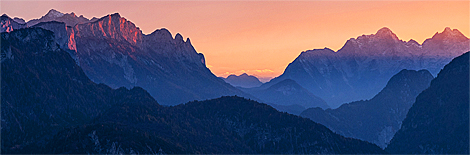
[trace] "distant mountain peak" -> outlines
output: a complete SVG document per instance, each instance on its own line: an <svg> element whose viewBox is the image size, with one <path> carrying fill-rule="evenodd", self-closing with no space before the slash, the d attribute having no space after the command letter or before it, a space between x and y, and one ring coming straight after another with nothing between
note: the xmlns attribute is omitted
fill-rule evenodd
<svg viewBox="0 0 470 155"><path fill-rule="evenodd" d="M453 31L450 27L446 27L443 32L439 33L440 32L436 32L431 39L444 40L449 40L464 41L469 40L466 36L461 33L458 29L453 29Z"/></svg>
<svg viewBox="0 0 470 155"><path fill-rule="evenodd" d="M416 40L412 39L411 39L407 42L410 43L420 45Z"/></svg>
<svg viewBox="0 0 470 155"><path fill-rule="evenodd" d="M248 73L244 73L238 76L234 74L229 75L228 77L223 79L226 82L234 86L242 87L246 88L257 87L261 85L262 84L257 77L250 75L246 74Z"/></svg>
<svg viewBox="0 0 470 155"><path fill-rule="evenodd" d="M376 35L383 34L389 34L394 33L387 27L382 27L384 28L379 29L376 34Z"/></svg>
<svg viewBox="0 0 470 155"><path fill-rule="evenodd" d="M175 41L184 42L182 35L179 33L178 32L175 36Z"/></svg>
<svg viewBox="0 0 470 155"><path fill-rule="evenodd" d="M46 17L55 18L62 17L64 14L54 9L53 9L49 10L49 12L44 16Z"/></svg>
<svg viewBox="0 0 470 155"><path fill-rule="evenodd" d="M382 27L384 28L379 29L375 35L375 36L380 37L390 37L395 40L399 40L397 36L388 28L386 27Z"/></svg>
<svg viewBox="0 0 470 155"><path fill-rule="evenodd" d="M446 32L452 32L451 28L450 27L446 27L443 32L443 33Z"/></svg>
<svg viewBox="0 0 470 155"><path fill-rule="evenodd" d="M117 13L115 13L108 15L114 17L115 16L120 18L122 16L120 14L116 12Z"/></svg>

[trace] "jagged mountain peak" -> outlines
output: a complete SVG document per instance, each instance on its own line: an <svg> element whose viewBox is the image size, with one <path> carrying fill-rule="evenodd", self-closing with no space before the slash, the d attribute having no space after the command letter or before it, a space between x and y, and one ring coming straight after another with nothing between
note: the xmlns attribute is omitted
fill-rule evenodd
<svg viewBox="0 0 470 155"><path fill-rule="evenodd" d="M382 38L387 39L392 38L390 39L397 40L398 42L399 38L396 35L396 34L392 32L389 28L385 27L384 27L380 29L379 29L375 35L373 36Z"/></svg>
<svg viewBox="0 0 470 155"><path fill-rule="evenodd" d="M380 29L379 29L376 34L377 35L388 34L388 35L393 33L388 27L384 27Z"/></svg>
<svg viewBox="0 0 470 155"><path fill-rule="evenodd" d="M27 22L28 27L31 27L42 22L46 22L55 21L66 23L67 26L71 26L72 27L78 24L80 24L90 22L90 20L86 18L81 15L79 18L74 12L68 13L63 13L58 11L54 9L51 9L47 14L38 19L33 19Z"/></svg>
<svg viewBox="0 0 470 155"><path fill-rule="evenodd" d="M114 14L109 14L98 19L96 22L105 20L114 19L121 19L122 17L121 16L119 13L112 13ZM128 19L123 18L124 19L126 20Z"/></svg>
<svg viewBox="0 0 470 155"><path fill-rule="evenodd" d="M168 29L164 28L160 28L162 29L157 29L150 34L146 36L148 36L152 39L150 40L173 40L172 34L171 33Z"/></svg>
<svg viewBox="0 0 470 155"><path fill-rule="evenodd" d="M11 19L8 15L4 14L0 17L0 24L1 22L0 28L0 32L10 32L17 29L25 28L26 27L26 23L25 25L21 20L23 19L14 18L16 19Z"/></svg>
<svg viewBox="0 0 470 155"><path fill-rule="evenodd" d="M175 41L180 42L184 42L183 37L180 33L177 33L175 36Z"/></svg>
<svg viewBox="0 0 470 155"><path fill-rule="evenodd" d="M54 9L52 9L48 11L48 13L43 17L56 18L61 17L65 14Z"/></svg>
<svg viewBox="0 0 470 155"><path fill-rule="evenodd" d="M411 44L415 44L419 46L420 45L416 40L412 39L411 39L405 43Z"/></svg>
<svg viewBox="0 0 470 155"><path fill-rule="evenodd" d="M436 32L431 39L442 40L448 40L461 41L465 41L469 40L466 36L461 33L458 29L451 29L450 27L446 27L443 32L439 33L440 32Z"/></svg>

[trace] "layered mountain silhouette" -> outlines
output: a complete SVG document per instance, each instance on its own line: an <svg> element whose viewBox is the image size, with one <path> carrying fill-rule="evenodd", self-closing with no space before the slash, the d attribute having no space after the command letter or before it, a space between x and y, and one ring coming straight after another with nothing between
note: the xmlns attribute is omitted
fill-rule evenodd
<svg viewBox="0 0 470 155"><path fill-rule="evenodd" d="M415 101L416 96L422 91L429 87L429 85L433 77L429 71L425 70L416 71L412 70L402 70L391 78L384 89L371 99L364 101L358 101L346 104L343 105L336 109L331 109L323 110L319 108L311 108L304 111L299 115L305 117L324 125L330 129L344 136L356 138L374 143L383 148L385 148L396 132L400 129L401 123L405 117L409 109Z"/></svg>
<svg viewBox="0 0 470 155"><path fill-rule="evenodd" d="M62 49L67 51L93 82L106 84L113 88L124 87L131 88L135 86L139 86L145 89L160 103L166 105L175 105L190 101L214 98L226 95L236 95L251 98L255 98L239 90L216 77L205 65L205 60L202 54L196 52L189 39L183 40L182 35L178 34L173 38L171 33L165 29L159 29L148 35L143 34L140 29L117 13L100 18L89 20L83 17L76 17L75 13L65 14L52 10L38 20L32 20L27 23L29 27L40 27L54 32L56 41Z"/></svg>
<svg viewBox="0 0 470 155"><path fill-rule="evenodd" d="M318 107L322 109L330 108L325 101L311 93L296 82L290 79L286 79L275 84L265 89L264 88L260 88L240 89L246 92L255 96L255 97L260 99L271 105L280 111L284 111L293 114L299 115L301 111L307 108Z"/></svg>
<svg viewBox="0 0 470 155"><path fill-rule="evenodd" d="M333 108L339 107L341 104L359 100L370 99L384 87L389 79L403 69L419 70L424 69L428 70L435 76L444 65L454 58L470 49L470 40L456 29L447 28L441 33L436 33L432 38L428 39L421 45L414 40L406 41L399 40L397 36L388 28L381 28L376 34L364 35L354 38L349 39L341 49L336 52L328 48L322 49L316 49L303 52L286 68L283 74L260 87L266 88L279 82L286 79L292 79L308 90L326 101Z"/></svg>
<svg viewBox="0 0 470 155"><path fill-rule="evenodd" d="M469 154L469 62L469 54L468 52L452 60L438 75L431 83L430 87L418 95L416 101L410 109L403 122L400 130L395 135L385 150L395 154L409 153L416 154L420 153L431 154Z"/></svg>
<svg viewBox="0 0 470 155"><path fill-rule="evenodd" d="M2 99L2 153L64 153L68 154L73 153L146 154L169 153L358 153L385 153L380 148L373 144L355 139L342 137L323 126L307 119L277 111L268 105L238 97L224 97L211 100L191 102L171 107L160 106L146 91L138 87L129 90L125 88L113 89L105 85L93 83L73 60L71 56L57 45L52 32L41 28L27 28L6 33L1 33Z"/></svg>
<svg viewBox="0 0 470 155"><path fill-rule="evenodd" d="M233 74L228 76L227 78L223 78L224 81L232 85L232 86L239 87L247 88L258 87L262 85L263 83L259 81L259 80L257 77L244 73L239 76Z"/></svg>
<svg viewBox="0 0 470 155"><path fill-rule="evenodd" d="M67 53L58 47L54 40L53 32L38 28L29 28L1 34L1 108L2 127L1 131L2 153L37 153L48 142L53 139L53 135L66 128L85 123L100 115L104 111L119 103L126 101L132 101L137 98L139 102L155 101L146 91L140 88L129 90L122 88L118 90L113 90L106 85L93 83Z"/></svg>

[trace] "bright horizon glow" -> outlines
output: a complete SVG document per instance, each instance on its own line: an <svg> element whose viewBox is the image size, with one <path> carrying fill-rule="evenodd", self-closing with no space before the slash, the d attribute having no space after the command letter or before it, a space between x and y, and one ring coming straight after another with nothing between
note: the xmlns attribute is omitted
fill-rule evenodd
<svg viewBox="0 0 470 155"><path fill-rule="evenodd" d="M231 74L239 75L245 72L256 76L264 82L283 73L284 69L303 51L327 47L336 51L341 48L348 39L364 35L373 34L382 27L388 27L401 39L406 41L413 39L421 44L425 39L430 38L437 32L442 32L446 26L461 31L466 37L470 36L470 2L465 1L302 1L162 1L38 1L0 1L1 13L14 17L19 17L26 20L37 19L44 15L52 8L64 13L72 12L90 19L94 17L100 18L106 15L118 12L122 16L131 21L147 35L157 29L166 28L174 35L179 32L185 38L190 38L193 45L197 51L205 55L207 65L216 76L226 77Z"/></svg>

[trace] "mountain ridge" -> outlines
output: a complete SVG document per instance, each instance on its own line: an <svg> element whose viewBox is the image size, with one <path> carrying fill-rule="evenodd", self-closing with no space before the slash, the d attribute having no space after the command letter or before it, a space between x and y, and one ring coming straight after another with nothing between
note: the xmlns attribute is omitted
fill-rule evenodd
<svg viewBox="0 0 470 155"><path fill-rule="evenodd" d="M145 89L162 104L167 105L174 105L183 103L194 100L199 100L219 97L226 95L237 95L255 99L254 97L241 91L218 78L206 67L204 55L196 51L192 45L190 39L183 40L183 36L178 33L173 38L170 32L166 29L158 29L150 34L146 35L133 23L125 18L121 17L119 13L113 13L102 17L96 20L77 24L73 26L69 26L65 23L49 21L40 23L33 26L50 30L57 34L55 39L61 48L65 49L93 82L107 84L113 88L124 87L131 88L135 86L140 86Z"/></svg>
<svg viewBox="0 0 470 155"><path fill-rule="evenodd" d="M299 56L287 66L283 74L260 86L266 88L284 79L292 79L314 94L325 100L333 108L338 107L344 103L359 100L370 99L386 85L387 80L402 69L420 70L423 69L429 70L434 76L438 73L442 67L455 57L470 49L470 40L457 30L451 30L447 28L441 33L437 33L432 38L428 39L421 45L414 40L404 41L398 39L394 33L388 28L381 28L376 34L364 35L349 39L342 48L335 52L329 48L308 50L301 52Z"/></svg>

